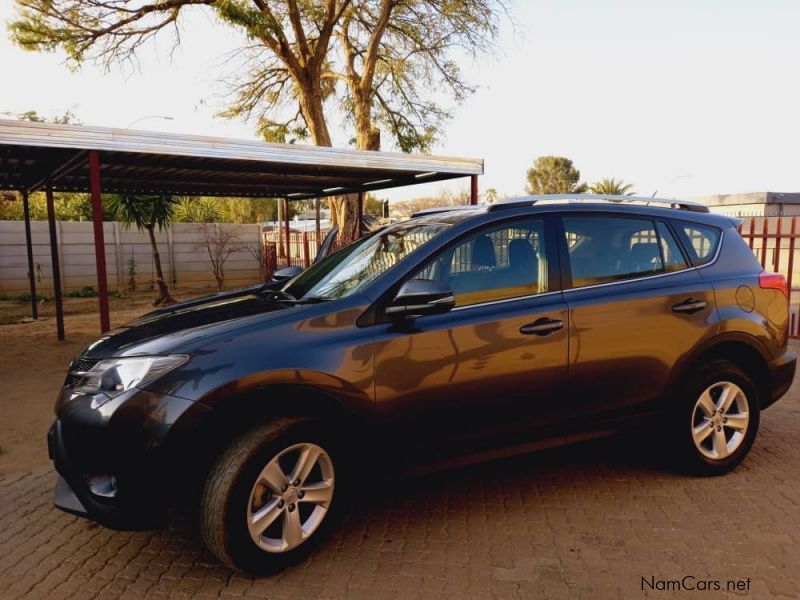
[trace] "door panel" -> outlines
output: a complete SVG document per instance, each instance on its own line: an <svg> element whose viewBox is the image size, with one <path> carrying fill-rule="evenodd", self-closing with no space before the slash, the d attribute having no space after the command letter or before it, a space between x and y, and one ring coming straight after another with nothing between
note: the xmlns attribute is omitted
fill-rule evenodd
<svg viewBox="0 0 800 600"><path fill-rule="evenodd" d="M447 313L376 326L375 389L378 411L388 424L397 425L402 436L412 430L416 442L471 439L553 422L559 398L566 391L568 324L567 306L557 285L560 279L549 258L556 245L553 223L550 219L528 217L487 226L464 236L426 262L411 278L442 280L454 292L456 307Z"/></svg>
<svg viewBox="0 0 800 600"><path fill-rule="evenodd" d="M659 398L668 381L673 367L681 357L711 334L716 320L713 294L696 269L662 277L582 290L578 289L565 292L570 311L570 366L571 396L577 416L622 410ZM690 299L705 302L707 307L696 312L675 312L672 307Z"/></svg>
<svg viewBox="0 0 800 600"><path fill-rule="evenodd" d="M662 397L676 364L695 346L714 333L717 320L713 291L697 269L690 269L667 223L634 216L624 217L564 217L565 243L561 248L568 256L572 279L578 287L564 291L570 314L570 402L574 419L595 415L644 411Z"/></svg>
<svg viewBox="0 0 800 600"><path fill-rule="evenodd" d="M376 398L380 414L389 422L396 422L400 431L411 432L421 442L426 439L487 437L503 431L520 430L552 423L558 412L558 400L566 391L567 364L568 312L560 292L551 294L455 310L447 314L418 318L411 325L377 325L375 363ZM524 333L519 330L543 318L563 321L564 327L542 335Z"/></svg>

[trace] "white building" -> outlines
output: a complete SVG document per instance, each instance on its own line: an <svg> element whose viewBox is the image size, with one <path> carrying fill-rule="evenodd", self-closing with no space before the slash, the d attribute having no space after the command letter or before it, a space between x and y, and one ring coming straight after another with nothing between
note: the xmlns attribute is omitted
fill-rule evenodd
<svg viewBox="0 0 800 600"><path fill-rule="evenodd" d="M725 194L693 198L693 199L704 203L709 206L711 212L739 217L788 216L800 215L800 193L758 192L753 193Z"/></svg>

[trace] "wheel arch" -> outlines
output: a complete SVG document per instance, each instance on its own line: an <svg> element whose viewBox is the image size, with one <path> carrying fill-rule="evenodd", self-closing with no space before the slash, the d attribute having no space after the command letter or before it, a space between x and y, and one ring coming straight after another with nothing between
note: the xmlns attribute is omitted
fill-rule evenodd
<svg viewBox="0 0 800 600"><path fill-rule="evenodd" d="M198 498L207 474L216 459L232 441L255 425L277 417L292 417L324 420L333 430L341 432L343 439L354 440L363 433L363 416L357 413L340 398L326 390L311 385L294 383L273 383L230 395L222 402L218 402L205 413L193 430L170 455L177 468L175 499L178 503L195 502Z"/></svg>
<svg viewBox="0 0 800 600"><path fill-rule="evenodd" d="M772 386L770 372L768 364L769 358L766 350L758 339L747 334L737 333L730 333L714 337L698 348L686 359L676 371L676 376L672 383L673 390L683 382L691 371L712 360L725 359L735 363L752 377L758 391L762 403L768 402L771 397Z"/></svg>

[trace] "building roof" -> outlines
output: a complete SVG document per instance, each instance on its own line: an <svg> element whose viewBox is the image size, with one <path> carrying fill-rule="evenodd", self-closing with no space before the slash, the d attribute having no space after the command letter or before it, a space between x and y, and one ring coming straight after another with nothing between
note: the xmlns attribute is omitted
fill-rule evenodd
<svg viewBox="0 0 800 600"><path fill-rule="evenodd" d="M100 157L102 191L106 193L142 193L184 195L274 197L302 199L384 189L483 173L483 160L475 159L329 148L297 144L279 144L224 138L96 127L0 120L0 190L35 190L43 188L46 177L51 176L55 191L88 191L88 151L97 150Z"/></svg>
<svg viewBox="0 0 800 600"><path fill-rule="evenodd" d="M694 200L699 201L711 207L718 207L754 204L800 204L800 193L791 193L771 192L768 191L764 192L741 193L731 194L721 194L694 198Z"/></svg>

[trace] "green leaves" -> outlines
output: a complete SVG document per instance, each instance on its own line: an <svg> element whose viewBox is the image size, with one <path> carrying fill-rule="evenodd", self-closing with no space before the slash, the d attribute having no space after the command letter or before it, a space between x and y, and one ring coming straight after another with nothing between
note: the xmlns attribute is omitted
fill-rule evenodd
<svg viewBox="0 0 800 600"><path fill-rule="evenodd" d="M555 156L541 156L536 159L533 166L527 172L527 192L534 195L549 194L584 193L587 188L586 184L580 183L580 171L575 168L572 161L568 158Z"/></svg>
<svg viewBox="0 0 800 600"><path fill-rule="evenodd" d="M629 196L635 194L632 190L633 186L632 184L626 184L621 180L618 181L613 178L606 178L591 185L589 189L593 194L610 195L627 195Z"/></svg>
<svg viewBox="0 0 800 600"><path fill-rule="evenodd" d="M108 68L118 63L136 60L137 50L163 32L172 32L175 45L179 43L178 20L188 7L203 6L222 23L246 33L249 44L229 57L230 75L223 80L229 87L229 104L222 116L255 120L258 132L268 141L289 142L309 138L318 145L331 145L329 122L336 121L352 125L358 147L374 149L381 137L381 128L401 151L428 151L439 138L454 109L476 89L464 77L458 62L494 51L501 19L508 16L507 0L17 0L17 15L8 27L12 39L23 48L34 51L64 50L73 67L90 60Z"/></svg>
<svg viewBox="0 0 800 600"><path fill-rule="evenodd" d="M146 195L118 195L106 197L106 203L115 220L122 222L128 226L135 225L140 231L144 229L163 229L173 220L177 199L166 195L154 196Z"/></svg>

